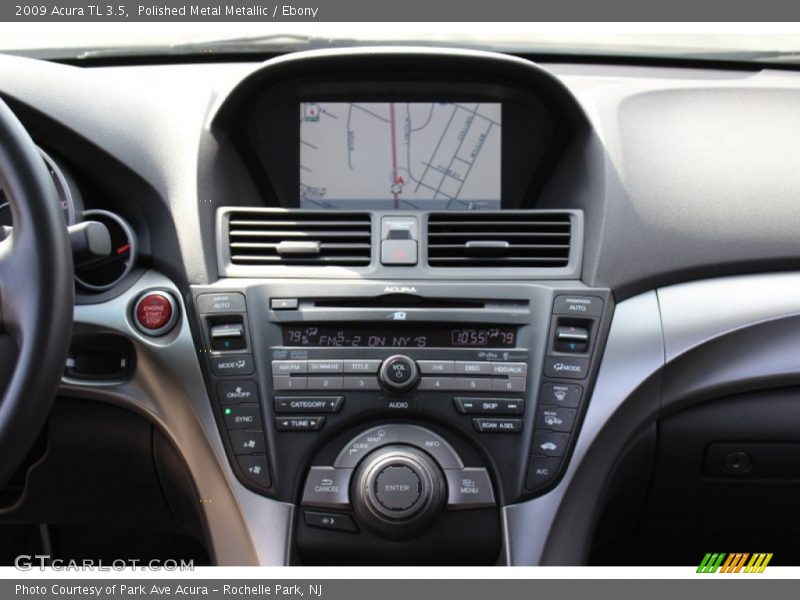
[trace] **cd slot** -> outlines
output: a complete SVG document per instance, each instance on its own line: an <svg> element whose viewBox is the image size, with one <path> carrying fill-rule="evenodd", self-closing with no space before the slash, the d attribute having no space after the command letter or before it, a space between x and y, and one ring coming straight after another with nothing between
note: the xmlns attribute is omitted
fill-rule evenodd
<svg viewBox="0 0 800 600"><path fill-rule="evenodd" d="M394 294L365 298L324 298L311 300L309 304L316 308L353 308L366 309L370 308L387 309L401 309L405 308L420 309L495 309L500 308L512 310L528 309L528 301L491 301L474 299L452 298L434 298L403 294Z"/></svg>

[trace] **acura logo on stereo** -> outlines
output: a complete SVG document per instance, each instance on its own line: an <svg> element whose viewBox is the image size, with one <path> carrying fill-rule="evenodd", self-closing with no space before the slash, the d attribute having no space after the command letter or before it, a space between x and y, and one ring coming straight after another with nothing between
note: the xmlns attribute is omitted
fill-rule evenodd
<svg viewBox="0 0 800 600"><path fill-rule="evenodd" d="M386 286L384 289L384 293L417 293L417 289L413 286Z"/></svg>

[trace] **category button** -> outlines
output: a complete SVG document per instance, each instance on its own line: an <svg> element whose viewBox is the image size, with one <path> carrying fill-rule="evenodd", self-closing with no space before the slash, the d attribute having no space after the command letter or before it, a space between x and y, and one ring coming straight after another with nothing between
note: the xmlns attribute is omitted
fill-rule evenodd
<svg viewBox="0 0 800 600"><path fill-rule="evenodd" d="M317 413L335 413L342 409L344 401L344 397L340 396L322 397L301 397L279 396L274 400L275 411L279 413L306 413L310 412Z"/></svg>
<svg viewBox="0 0 800 600"><path fill-rule="evenodd" d="M310 470L305 485L301 504L329 508L346 508L350 506L348 489L353 469L344 469L327 466L313 466Z"/></svg>

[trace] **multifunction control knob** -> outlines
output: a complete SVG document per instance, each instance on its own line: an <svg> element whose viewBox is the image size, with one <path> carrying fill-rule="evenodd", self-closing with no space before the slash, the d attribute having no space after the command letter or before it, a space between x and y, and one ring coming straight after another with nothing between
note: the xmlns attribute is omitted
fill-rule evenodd
<svg viewBox="0 0 800 600"><path fill-rule="evenodd" d="M411 389L417 384L419 377L419 370L415 362L409 357L402 355L393 355L385 360L382 364L378 375L382 386L389 391L396 393L402 393Z"/></svg>
<svg viewBox="0 0 800 600"><path fill-rule="evenodd" d="M424 452L408 446L392 445L377 450L363 459L357 470L353 481L352 496L355 512L363 523L378 533L390 538L404 538L413 536L425 528L444 505L446 493L444 478L440 467Z"/></svg>

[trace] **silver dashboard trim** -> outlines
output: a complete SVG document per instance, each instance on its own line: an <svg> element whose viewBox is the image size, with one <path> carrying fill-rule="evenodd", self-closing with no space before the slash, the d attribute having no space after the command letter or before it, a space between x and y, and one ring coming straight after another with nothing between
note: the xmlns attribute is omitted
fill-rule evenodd
<svg viewBox="0 0 800 600"><path fill-rule="evenodd" d="M159 273L150 270L122 295L105 303L75 306L75 333L115 332L132 339L137 353L137 366L133 380L120 384L78 383L74 379L62 382L61 394L107 402L130 409L145 416L157 426L175 446L185 462L198 493L214 563L218 565L288 565L294 507L290 504L263 497L249 490L237 480L228 462L205 385L180 292L171 281ZM141 294L150 289L169 290L180 307L180 320L170 333L160 338L149 338L137 330L130 320L131 306Z"/></svg>

